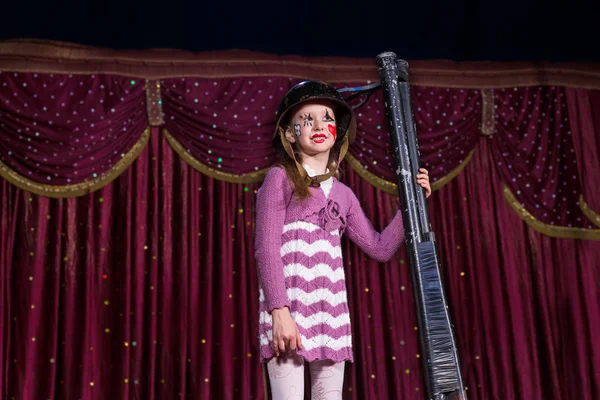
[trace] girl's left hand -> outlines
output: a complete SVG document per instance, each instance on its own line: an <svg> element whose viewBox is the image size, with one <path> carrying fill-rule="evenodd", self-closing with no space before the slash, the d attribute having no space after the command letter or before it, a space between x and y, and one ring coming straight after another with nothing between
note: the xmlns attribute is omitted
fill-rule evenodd
<svg viewBox="0 0 600 400"><path fill-rule="evenodd" d="M426 198L428 198L431 194L431 188L429 180L428 171L424 168L420 168L421 174L417 174L416 176L417 180L417 183L423 187L426 191Z"/></svg>

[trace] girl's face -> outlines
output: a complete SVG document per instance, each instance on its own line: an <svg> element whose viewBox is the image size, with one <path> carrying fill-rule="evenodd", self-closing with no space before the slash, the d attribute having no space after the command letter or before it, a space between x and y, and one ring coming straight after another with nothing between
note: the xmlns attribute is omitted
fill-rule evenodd
<svg viewBox="0 0 600 400"><path fill-rule="evenodd" d="M316 101L302 104L294 113L290 122L289 127L286 131L286 136L290 142L297 144L301 153L307 155L311 156L330 151L335 143L337 135L335 117L331 103L324 101Z"/></svg>

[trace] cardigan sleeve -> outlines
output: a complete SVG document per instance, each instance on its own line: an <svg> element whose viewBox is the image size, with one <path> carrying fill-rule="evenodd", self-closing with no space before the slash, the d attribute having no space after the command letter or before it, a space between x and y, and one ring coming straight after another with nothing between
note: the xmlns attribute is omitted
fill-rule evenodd
<svg viewBox="0 0 600 400"><path fill-rule="evenodd" d="M389 225L380 233L374 228L362 209L359 201L351 190L349 190L350 205L347 217L346 233L351 240L369 256L379 262L386 262L390 260L399 249L405 238L404 228L400 209L395 216Z"/></svg>
<svg viewBox="0 0 600 400"><path fill-rule="evenodd" d="M264 297L260 300L266 302L266 308L270 314L274 309L291 306L286 291L283 262L281 255L282 238L288 197L292 192L285 172L282 168L274 167L266 175L262 185L257 192L256 209L255 255L258 266L258 274Z"/></svg>

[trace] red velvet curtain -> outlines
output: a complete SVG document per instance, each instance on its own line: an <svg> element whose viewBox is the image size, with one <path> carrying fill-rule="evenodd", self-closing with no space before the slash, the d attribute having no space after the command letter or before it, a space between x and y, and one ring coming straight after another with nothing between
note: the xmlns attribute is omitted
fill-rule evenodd
<svg viewBox="0 0 600 400"><path fill-rule="evenodd" d="M147 129L143 81L109 76L52 75L0 73L0 160L2 164L0 238L0 397L31 399L63 399L264 398L262 369L257 360L257 286L253 247L253 203L261 172L273 162L269 139L278 98L297 80L279 77L204 79L181 78L160 80L164 128ZM600 390L600 354L593 341L600 326L600 250L596 240L582 240L597 235L593 212L600 210L593 180L598 172L597 116L600 112L598 91L547 86L487 91L414 86L413 97L423 159L437 185L464 169L431 197L430 209L469 397L476 399L592 399ZM424 398L412 289L404 249L387 265L369 259L351 243L344 244L357 362L347 368L345 398ZM372 185L388 189L393 175L380 97L375 95L358 111L359 132L350 152L356 171L345 163L343 180L354 189L375 226L382 230L398 207L397 198Z"/></svg>
<svg viewBox="0 0 600 400"><path fill-rule="evenodd" d="M489 140L483 137L472 160L457 178L432 195L430 202L432 226L438 240L444 283L455 328L463 370L463 377L469 399L595 399L600 390L600 352L593 343L600 325L600 299L597 294L600 281L600 246L594 241L550 238L535 231L525 224L504 201L499 176L493 161ZM388 265L378 265L348 243L346 248L351 306L351 316L354 320L358 362L347 372L348 398L390 398L423 399L424 395L412 288L404 250ZM345 177L361 199L369 217L381 228L388 222L398 200L375 190L352 171Z"/></svg>
<svg viewBox="0 0 600 400"><path fill-rule="evenodd" d="M42 399L101 399L238 398L261 397L263 392L262 371L258 362L253 332L257 329L256 270L253 259L252 211L255 185L243 186L216 180L194 170L173 152L156 128L152 133L149 145L130 168L114 182L94 193L79 198L55 199L28 194L3 180L0 194L3 203L2 224L2 371L1 392L3 398Z"/></svg>
<svg viewBox="0 0 600 400"><path fill-rule="evenodd" d="M106 188L81 198L55 199L31 195L3 181L0 194L3 202L1 255L2 259L2 395L7 398L159 399L166 398L263 398L263 375L256 357L256 272L253 258L252 227L253 192L257 185L239 185L219 181L195 171L172 151L164 139L154 132L149 145L130 169ZM487 141L484 137L472 160L459 176L431 197L430 208L441 255L444 279L457 335L467 393L472 399L593 399L600 388L600 353L593 342L600 325L600 305L598 295L600 250L594 241L549 238L531 229L505 204ZM345 247L357 362L347 368L345 398L424 398L412 289L404 249L390 263L381 265L369 259L349 242ZM376 189L346 166L343 178L356 192L372 222L380 229L388 222L397 206L397 198Z"/></svg>

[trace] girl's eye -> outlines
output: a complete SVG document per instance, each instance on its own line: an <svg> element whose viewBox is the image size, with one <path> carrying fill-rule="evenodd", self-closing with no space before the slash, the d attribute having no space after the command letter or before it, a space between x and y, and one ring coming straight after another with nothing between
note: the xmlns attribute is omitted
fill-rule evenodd
<svg viewBox="0 0 600 400"><path fill-rule="evenodd" d="M309 114L305 114L302 118L304 126L312 126L313 124L313 119L311 115Z"/></svg>
<svg viewBox="0 0 600 400"><path fill-rule="evenodd" d="M327 109L326 114L323 119L323 120L327 122L330 122L334 121L332 117L330 115Z"/></svg>

